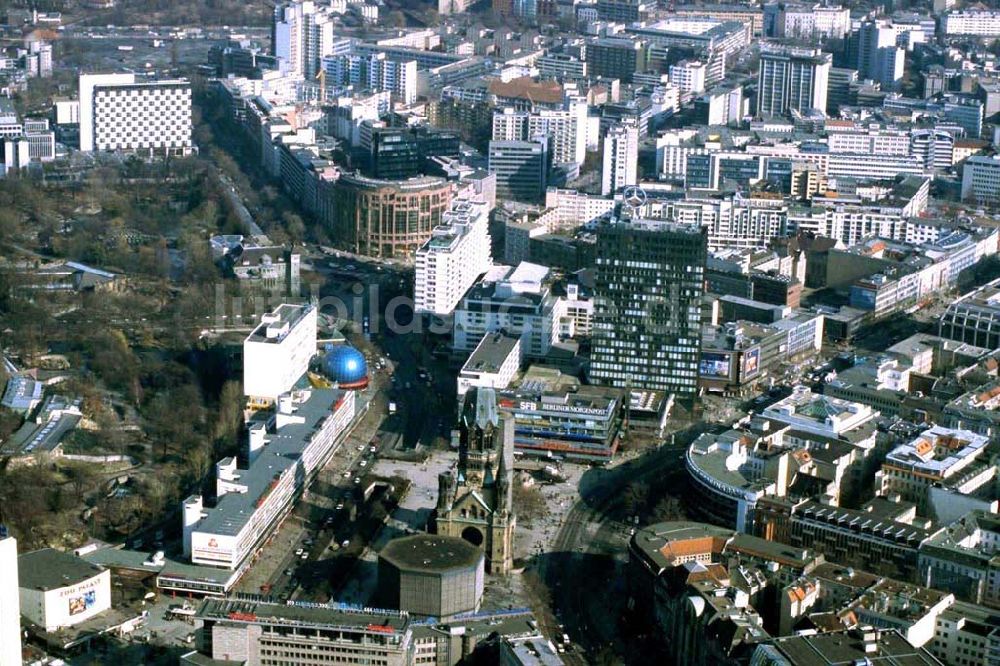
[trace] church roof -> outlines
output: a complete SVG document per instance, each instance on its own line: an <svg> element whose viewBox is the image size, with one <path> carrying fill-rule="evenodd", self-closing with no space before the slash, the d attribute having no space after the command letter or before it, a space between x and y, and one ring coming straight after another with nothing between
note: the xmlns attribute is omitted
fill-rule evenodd
<svg viewBox="0 0 1000 666"><path fill-rule="evenodd" d="M496 393L493 388L476 387L469 391L465 398L465 404L463 410L463 418L468 426L474 424L480 428L484 428L489 424L497 426L499 422L499 416Z"/></svg>

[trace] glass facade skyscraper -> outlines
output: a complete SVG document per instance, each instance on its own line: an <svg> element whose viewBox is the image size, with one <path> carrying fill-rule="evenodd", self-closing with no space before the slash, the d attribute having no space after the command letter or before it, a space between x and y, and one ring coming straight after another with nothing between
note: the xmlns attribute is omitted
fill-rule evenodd
<svg viewBox="0 0 1000 666"><path fill-rule="evenodd" d="M677 224L658 220L635 220L604 225L598 232L596 268L595 317L590 374L592 382L607 385L665 391L683 399L696 395L701 337L701 311L707 252L707 236L702 226Z"/></svg>

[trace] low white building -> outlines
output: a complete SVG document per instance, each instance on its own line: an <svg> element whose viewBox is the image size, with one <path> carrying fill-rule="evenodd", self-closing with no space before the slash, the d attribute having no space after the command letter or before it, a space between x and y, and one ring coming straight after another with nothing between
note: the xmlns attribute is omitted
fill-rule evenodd
<svg viewBox="0 0 1000 666"><path fill-rule="evenodd" d="M243 346L243 380L244 392L252 404L266 406L273 403L277 397L291 390L308 369L309 363L316 351L317 315L316 308L310 305L281 304L272 312L262 316L261 322L245 340Z"/></svg>
<svg viewBox="0 0 1000 666"><path fill-rule="evenodd" d="M944 35L949 36L963 35L989 37L1000 37L1000 11L990 11L968 11L952 12L945 15L942 20L941 29Z"/></svg>
<svg viewBox="0 0 1000 666"><path fill-rule="evenodd" d="M0 666L21 666L22 662L21 644L19 578L18 571L17 540L8 535L5 527L0 525L0 571L5 572L0 578Z"/></svg>
<svg viewBox="0 0 1000 666"><path fill-rule="evenodd" d="M285 517L316 471L325 464L343 440L355 415L355 392L330 389L301 390L279 398L272 431L264 421L251 422L248 435L247 469L239 469L235 458L226 458L216 464L216 501L214 507L206 507L200 494L190 497L182 504L183 552L195 564L237 569L244 568Z"/></svg>
<svg viewBox="0 0 1000 666"><path fill-rule="evenodd" d="M491 333L484 336L458 374L457 383L458 406L462 406L464 397L470 388L491 388L499 390L508 388L520 368L521 360L521 343L520 338L506 335L502 333Z"/></svg>
<svg viewBox="0 0 1000 666"><path fill-rule="evenodd" d="M814 434L833 438L859 427L879 415L870 406L841 399L813 393L807 386L796 386L792 394L764 409L761 416L789 425L795 429Z"/></svg>
<svg viewBox="0 0 1000 666"><path fill-rule="evenodd" d="M492 265L491 240L488 229L490 209L488 204L481 198L453 200L449 209L443 216L443 224L433 230L430 239L419 248L415 256L414 309L416 313L429 313L441 316L450 315L463 296L479 277L488 271Z"/></svg>
<svg viewBox="0 0 1000 666"><path fill-rule="evenodd" d="M21 615L34 624L48 632L77 625L111 608L111 584L110 571L89 563L74 555L53 549L47 548L19 555L17 564L20 607Z"/></svg>

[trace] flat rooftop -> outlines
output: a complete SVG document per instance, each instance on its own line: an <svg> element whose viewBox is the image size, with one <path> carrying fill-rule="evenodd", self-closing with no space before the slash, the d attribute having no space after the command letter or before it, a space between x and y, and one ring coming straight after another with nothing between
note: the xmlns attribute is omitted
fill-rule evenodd
<svg viewBox="0 0 1000 666"><path fill-rule="evenodd" d="M970 457L977 456L984 452L989 442L987 437L965 430L935 426L927 430L911 441L896 447L887 455L886 462L892 464L920 470L935 475L944 475L955 466L968 461Z"/></svg>
<svg viewBox="0 0 1000 666"><path fill-rule="evenodd" d="M864 663L873 666L903 666L940 665L939 661L924 649L912 647L897 631L878 631L875 652L866 652L863 634L859 631L854 630L802 636L790 636L775 638L766 644L775 650L790 663L799 666L828 666Z"/></svg>
<svg viewBox="0 0 1000 666"><path fill-rule="evenodd" d="M47 591L75 585L86 581L102 573L104 569L72 554L51 548L47 548L22 554L18 558L18 572L19 586L22 588Z"/></svg>
<svg viewBox="0 0 1000 666"><path fill-rule="evenodd" d="M496 373L515 350L519 342L519 338L506 335L502 333L488 333L480 342L462 368L461 373Z"/></svg>
<svg viewBox="0 0 1000 666"><path fill-rule="evenodd" d="M269 343L280 343L291 330L313 309L313 305L280 304L274 311L263 316L262 321L247 338L246 342Z"/></svg>
<svg viewBox="0 0 1000 666"><path fill-rule="evenodd" d="M379 557L401 569L412 570L430 573L437 573L459 568L468 568L474 566L485 558L482 550L461 538L426 534L417 534L392 540L379 552Z"/></svg>
<svg viewBox="0 0 1000 666"><path fill-rule="evenodd" d="M246 493L228 493L219 498L215 506L203 509L208 516L201 520L195 529L199 532L235 536L239 533L256 510L257 501L264 495L275 478L296 465L306 444L320 427L323 420L331 416L332 408L344 397L344 391L336 389L313 389L295 392L305 399L295 403L295 415L303 419L302 423L287 423L276 432L267 434L264 450L246 470L238 470L239 482L249 488Z"/></svg>
<svg viewBox="0 0 1000 666"><path fill-rule="evenodd" d="M198 612L198 618L213 619L236 623L254 623L311 627L316 628L341 628L384 636L404 633L409 625L409 616L405 612L373 609L355 609L339 604L328 605L288 602L284 604L237 599L211 599L204 602Z"/></svg>

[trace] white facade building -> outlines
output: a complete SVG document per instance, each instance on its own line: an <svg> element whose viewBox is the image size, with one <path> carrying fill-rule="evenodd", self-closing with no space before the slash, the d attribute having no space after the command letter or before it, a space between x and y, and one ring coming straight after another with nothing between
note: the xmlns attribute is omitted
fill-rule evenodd
<svg viewBox="0 0 1000 666"><path fill-rule="evenodd" d="M547 233L563 229L572 229L596 220L608 215L614 210L615 200L581 192L575 190L550 187L546 190L545 207L548 211L554 211L554 215L547 213L545 217L549 223Z"/></svg>
<svg viewBox="0 0 1000 666"><path fill-rule="evenodd" d="M310 0L299 2L288 2L275 6L273 15L272 38L272 53L278 58L280 71L288 74L310 78L314 77L319 70L322 57L332 52L334 43L333 16L339 11L333 5L327 6L318 5Z"/></svg>
<svg viewBox="0 0 1000 666"><path fill-rule="evenodd" d="M235 458L226 458L216 464L216 502L214 507L205 507L201 495L190 496L182 505L183 550L193 563L234 570L246 567L252 560L251 555L260 549L293 506L295 500L308 484L316 470L324 465L343 440L355 415L355 392L330 389L295 391L280 398L272 432L268 432L264 422L252 422L248 435L248 469L238 469Z"/></svg>
<svg viewBox="0 0 1000 666"><path fill-rule="evenodd" d="M17 540L7 535L6 529L0 527L0 570L3 574L0 578L0 666L22 666L20 616L20 607L18 585L19 578L18 571Z"/></svg>
<svg viewBox="0 0 1000 666"><path fill-rule="evenodd" d="M604 139L603 150L602 185L601 193L606 196L614 193L628 186L637 184L638 176L637 170L638 152L638 130L634 125L628 124L610 128Z"/></svg>
<svg viewBox="0 0 1000 666"><path fill-rule="evenodd" d="M888 455L875 479L876 491L883 496L898 493L903 500L915 503L921 512L928 506L928 490L934 483L950 485L950 480L958 479L962 482L954 489L960 494L968 494L985 483L992 482L994 470L983 470L982 478L966 474L959 479L959 473L970 470L976 461L986 460L989 437L964 430L935 426L923 432L912 441L894 448Z"/></svg>
<svg viewBox="0 0 1000 666"><path fill-rule="evenodd" d="M963 11L959 12L953 12L945 15L942 22L942 30L945 35L969 35L989 37L1000 37L1000 11Z"/></svg>
<svg viewBox="0 0 1000 666"><path fill-rule="evenodd" d="M243 347L244 372L243 380L245 396L264 405L272 403L281 395L291 390L308 369L309 363L316 350L317 310L311 305L281 304L272 312L264 315L256 329L245 339Z"/></svg>
<svg viewBox="0 0 1000 666"><path fill-rule="evenodd" d="M757 115L764 117L783 114L793 111L805 112L811 109L825 111L827 102L829 73L832 63L832 56L815 49L783 48L762 48L758 84L758 94Z"/></svg>
<svg viewBox="0 0 1000 666"><path fill-rule="evenodd" d="M321 66L326 78L325 86L352 86L356 89L366 89L375 91L388 90L394 99L404 104L412 104L417 98L417 60L390 60L385 53L380 53L328 55L323 57Z"/></svg>
<svg viewBox="0 0 1000 666"><path fill-rule="evenodd" d="M520 338L506 335L502 333L489 333L483 337L460 371L457 380L457 404L461 407L465 395L470 388L491 388L499 390L508 388L519 370L521 361L521 343Z"/></svg>
<svg viewBox="0 0 1000 666"><path fill-rule="evenodd" d="M961 194L963 200L978 202L985 204L1000 205L1000 157L973 156L967 159L963 168L963 173Z"/></svg>
<svg viewBox="0 0 1000 666"><path fill-rule="evenodd" d="M185 80L138 81L134 74L109 74L105 75L81 75L79 79L79 96L80 148L82 152L109 151L154 154L185 155L192 153L191 85Z"/></svg>
<svg viewBox="0 0 1000 666"><path fill-rule="evenodd" d="M420 313L429 313L441 316L450 315L461 299L478 278L488 271L492 264L491 241L488 228L490 209L488 204L480 199L455 199L443 217L443 224L432 231L431 238L416 252L415 263L414 311Z"/></svg>
<svg viewBox="0 0 1000 666"><path fill-rule="evenodd" d="M23 616L34 624L48 632L53 632L61 628L75 626L111 608L111 586L110 571L89 563L73 554L48 548L21 555L18 559L20 611Z"/></svg>
<svg viewBox="0 0 1000 666"><path fill-rule="evenodd" d="M779 11L778 37L812 39L820 37L842 38L850 31L850 9L839 6L826 6L819 4L798 5L786 4Z"/></svg>
<svg viewBox="0 0 1000 666"><path fill-rule="evenodd" d="M569 109L562 110L516 111L510 107L494 114L492 141L528 141L540 135L551 138L551 154L553 163L582 163L586 157L587 141L586 131L587 117L587 103L582 100L569 102Z"/></svg>
<svg viewBox="0 0 1000 666"><path fill-rule="evenodd" d="M453 349L459 352L472 352L487 333L504 331L521 339L521 352L524 357L544 358L559 338L559 320L562 315L558 297L552 293L549 268L524 261L515 268L508 266L496 266L475 284L463 298L454 312Z"/></svg>
<svg viewBox="0 0 1000 666"><path fill-rule="evenodd" d="M675 65L671 65L669 69L669 79L671 83L679 88L682 92L697 94L705 91L707 68L705 64L699 61L693 61L683 60Z"/></svg>

